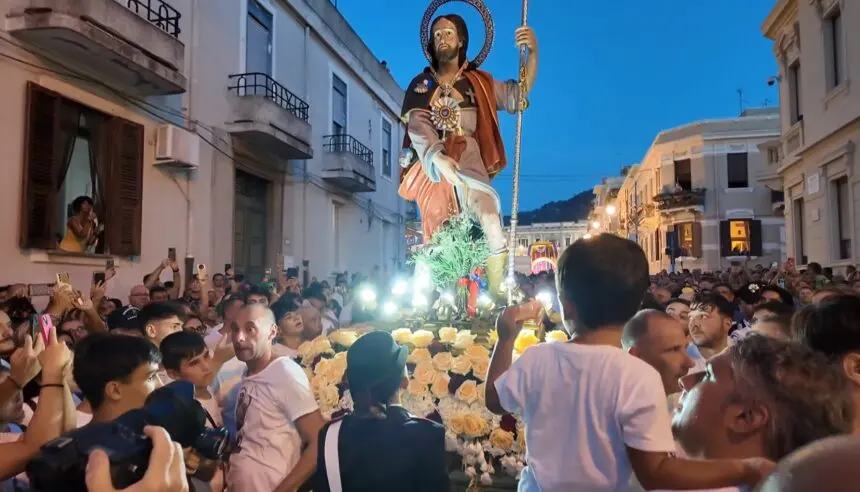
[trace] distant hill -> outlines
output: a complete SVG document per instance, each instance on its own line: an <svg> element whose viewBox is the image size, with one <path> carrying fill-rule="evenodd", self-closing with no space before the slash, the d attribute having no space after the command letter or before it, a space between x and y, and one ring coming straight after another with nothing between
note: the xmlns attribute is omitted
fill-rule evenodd
<svg viewBox="0 0 860 492"><path fill-rule="evenodd" d="M519 225L528 225L533 223L546 222L561 222L585 220L587 217L591 208L594 195L591 190L586 190L566 200L550 202L534 210L519 212ZM505 216L504 221L506 226L510 224L510 216Z"/></svg>

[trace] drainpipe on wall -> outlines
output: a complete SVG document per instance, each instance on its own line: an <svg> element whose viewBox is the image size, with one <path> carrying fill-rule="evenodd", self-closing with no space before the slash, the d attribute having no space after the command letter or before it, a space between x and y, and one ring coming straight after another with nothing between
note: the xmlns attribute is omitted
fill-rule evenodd
<svg viewBox="0 0 860 492"><path fill-rule="evenodd" d="M308 160L304 158L302 172L302 226L301 249L302 266L305 272L309 264L306 253L307 249L307 191L308 169ZM310 101L309 88L309 76L310 70L308 70L310 29L306 23L304 31L304 48L303 53L304 81L303 93L305 101Z"/></svg>

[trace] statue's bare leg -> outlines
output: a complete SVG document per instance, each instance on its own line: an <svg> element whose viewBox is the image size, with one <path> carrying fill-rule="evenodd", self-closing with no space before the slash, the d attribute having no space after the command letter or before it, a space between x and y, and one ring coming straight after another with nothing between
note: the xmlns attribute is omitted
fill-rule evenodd
<svg viewBox="0 0 860 492"><path fill-rule="evenodd" d="M501 300L506 296L502 287L505 276L505 269L507 265L507 254L505 237L502 227L501 218L494 199L485 193L470 190L468 201L471 211L476 217L481 226L491 252L487 262L488 287L491 294Z"/></svg>

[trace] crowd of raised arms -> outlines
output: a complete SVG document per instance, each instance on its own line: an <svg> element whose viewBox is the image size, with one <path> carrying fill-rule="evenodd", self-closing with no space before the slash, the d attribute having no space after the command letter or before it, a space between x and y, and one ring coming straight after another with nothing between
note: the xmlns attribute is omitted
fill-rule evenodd
<svg viewBox="0 0 860 492"><path fill-rule="evenodd" d="M481 400L490 413L515 415L524 422L525 466L517 472L519 491L744 490L853 490L860 445L852 436L860 424L860 280L852 266L841 276L812 262L799 271L791 259L780 266L733 262L727 271L683 271L650 275L644 253L633 241L600 234L567 247L559 260L557 272L519 278L525 301L500 312ZM409 414L400 403L414 365L408 362L408 352L386 331L372 329L373 314L352 298L359 277L339 273L328 282L309 279L305 287L282 273L252 285L230 271L209 276L203 268L183 288L178 266L167 259L128 293L127 303L108 296L114 271L92 285L88 296L67 283L56 283L43 309L24 284L3 287L0 308L0 475L3 491L37 490L25 469L45 445L61 435L109 422L144 406L154 390L175 381L188 381L211 429L225 429L231 451L212 458L179 443L161 427L145 428L153 444L148 467L130 491L447 491L452 489L444 425ZM345 353L345 376L354 405L344 417L321 412L311 376L300 364L302 345L347 329L363 332ZM568 343L540 343L520 352L514 348L524 322L533 319L571 334ZM86 491L114 491L109 454L99 450L87 454ZM545 315L539 292L552 291L562 322ZM386 285L378 272L362 282Z"/></svg>

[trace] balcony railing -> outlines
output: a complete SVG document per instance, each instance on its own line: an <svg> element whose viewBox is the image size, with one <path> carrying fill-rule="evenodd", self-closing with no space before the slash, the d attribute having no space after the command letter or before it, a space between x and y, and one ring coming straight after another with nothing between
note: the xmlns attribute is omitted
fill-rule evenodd
<svg viewBox="0 0 860 492"><path fill-rule="evenodd" d="M350 135L342 134L324 136L324 149L326 152L347 153L353 154L366 163L371 166L373 165L373 151L361 143L356 139ZM375 177L371 174L370 178Z"/></svg>
<svg viewBox="0 0 860 492"><path fill-rule="evenodd" d="M170 35L174 37L178 38L181 31L179 24L181 17L181 13L177 10L162 0L118 0L122 3L125 3L128 9Z"/></svg>
<svg viewBox="0 0 860 492"><path fill-rule="evenodd" d="M667 192L656 195L654 199L659 210L669 210L674 209L700 206L704 206L706 190L701 188L690 190L684 190L673 192Z"/></svg>
<svg viewBox="0 0 860 492"><path fill-rule="evenodd" d="M265 73L246 73L244 74L233 74L228 77L232 84L228 87L229 91L235 92L239 96L248 96L259 95L265 97L303 121L308 121L309 105L297 96L281 85Z"/></svg>

